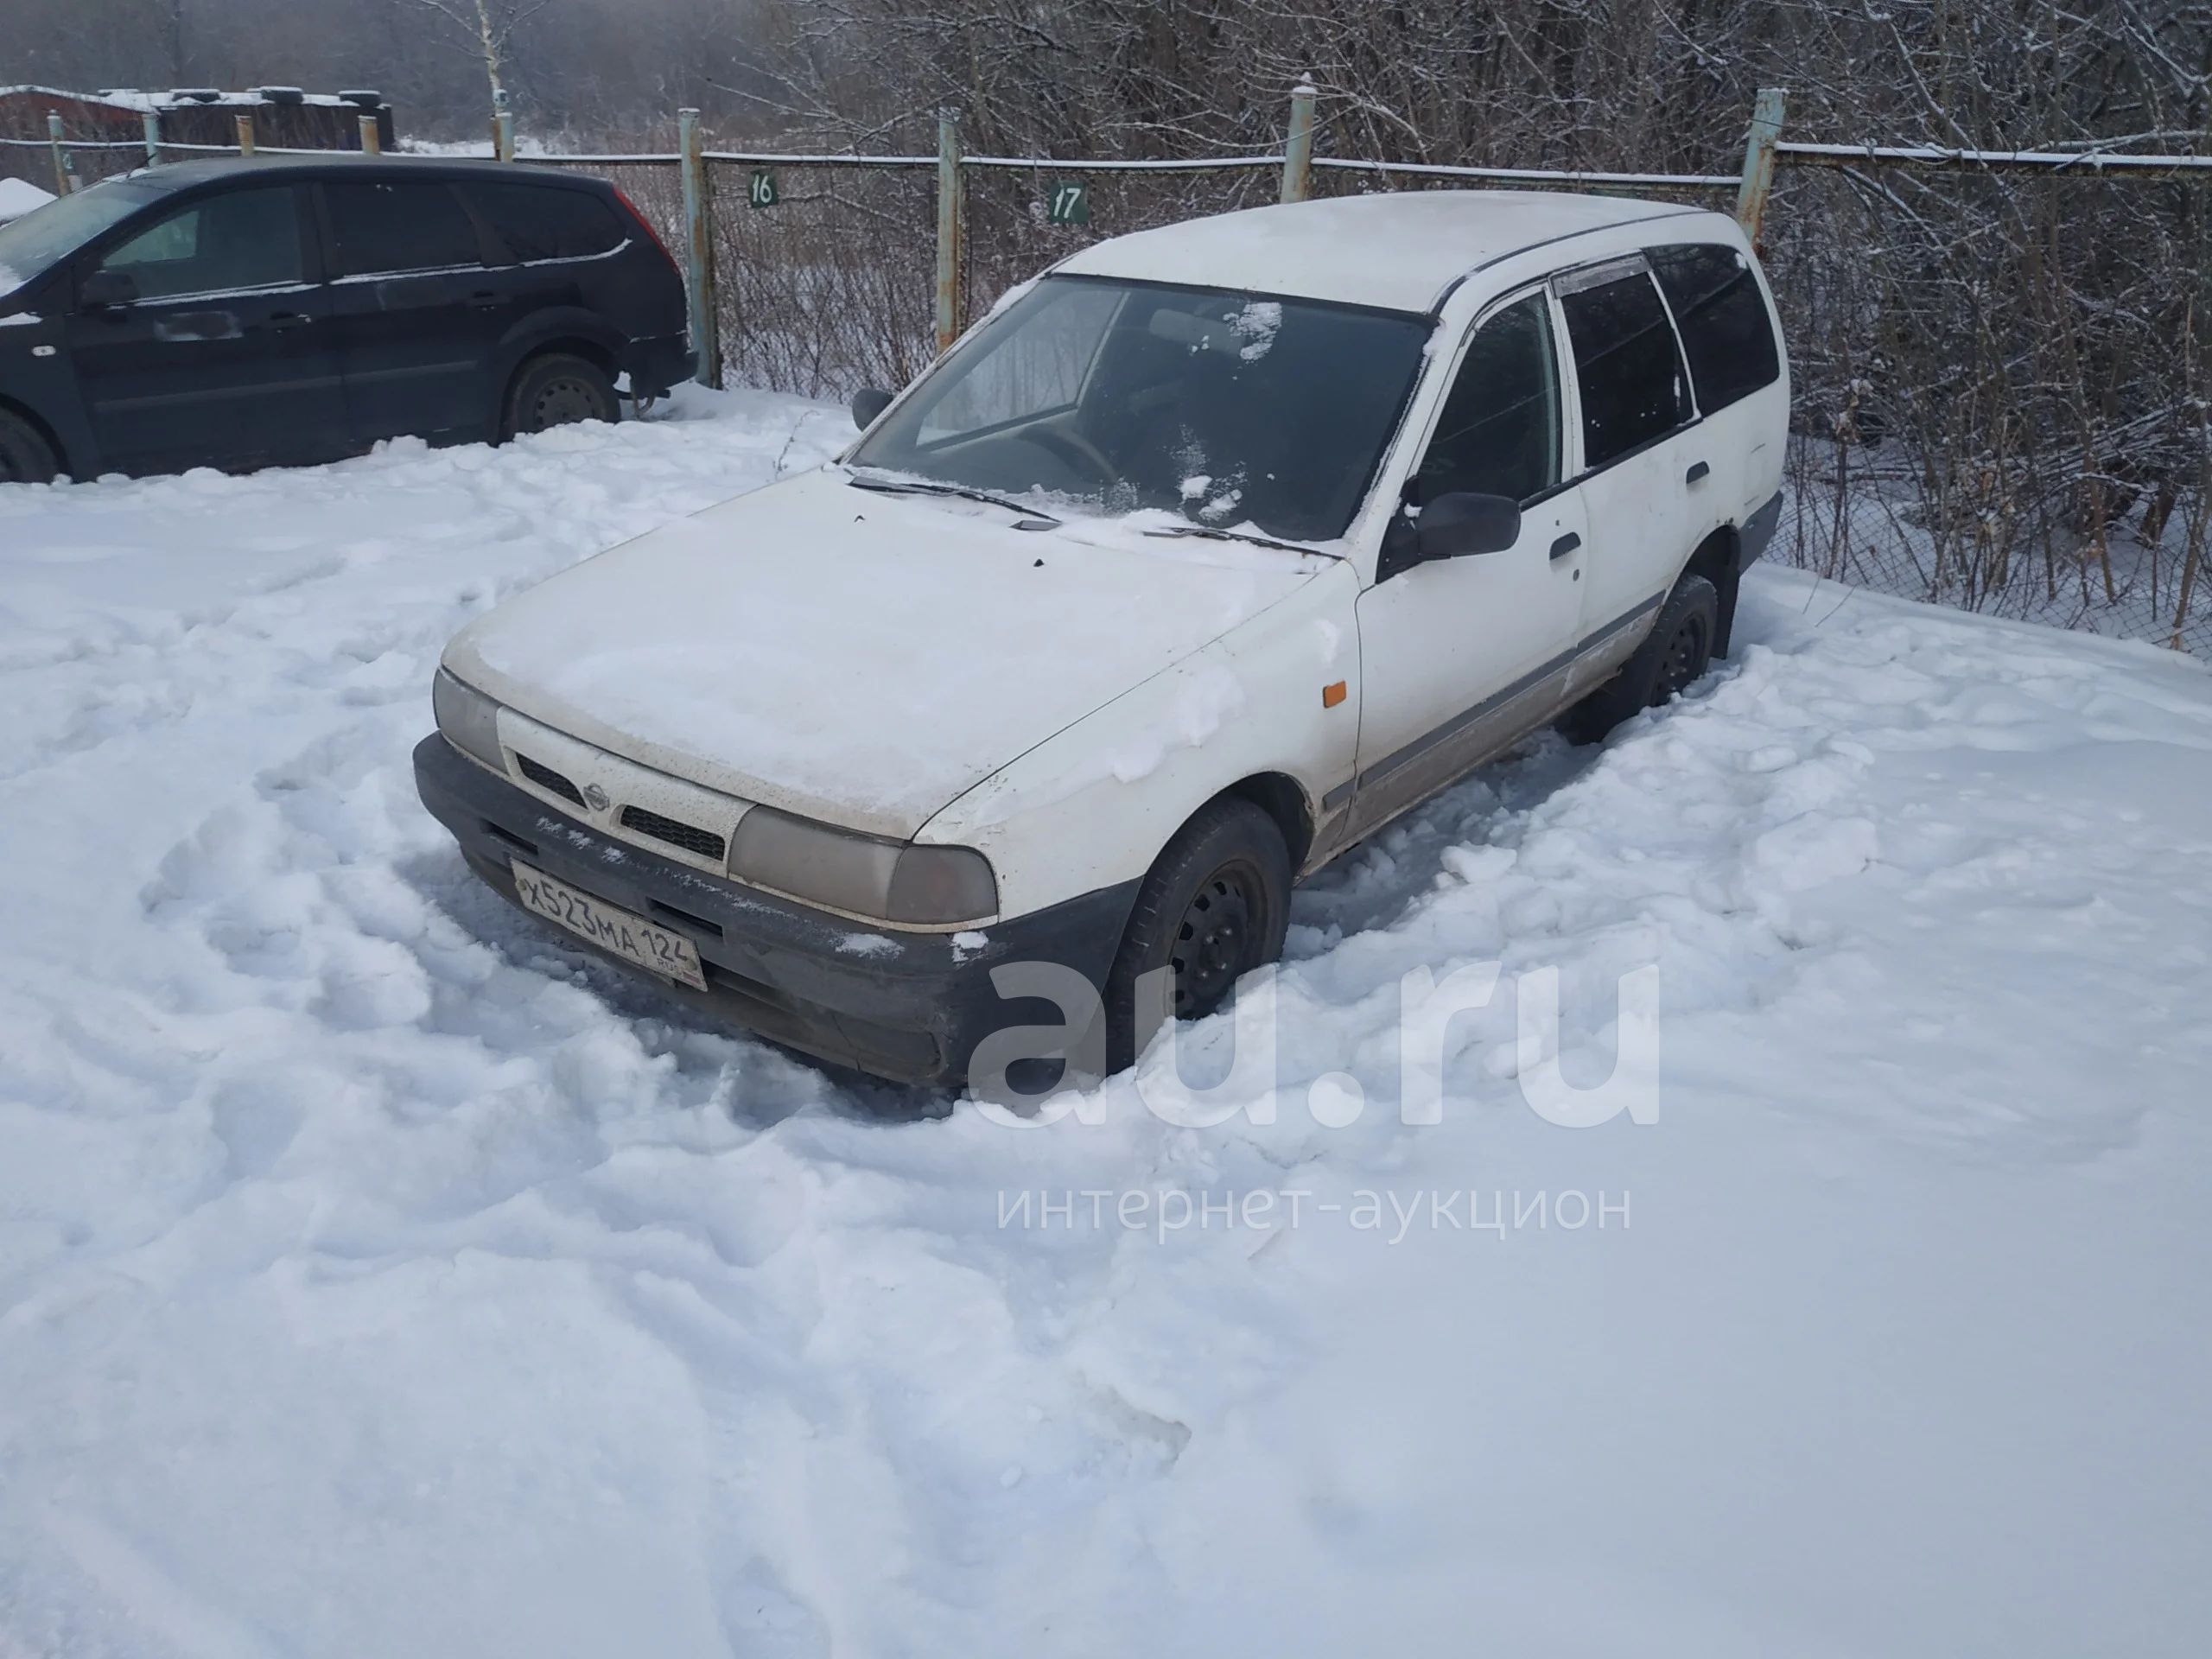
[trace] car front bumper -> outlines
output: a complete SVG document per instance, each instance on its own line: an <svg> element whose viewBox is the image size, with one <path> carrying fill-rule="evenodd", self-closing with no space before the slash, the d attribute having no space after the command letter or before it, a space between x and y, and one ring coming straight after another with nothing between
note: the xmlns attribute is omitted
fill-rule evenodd
<svg viewBox="0 0 2212 1659"><path fill-rule="evenodd" d="M697 947L709 988L703 995L632 968L670 994L775 1043L900 1083L945 1086L963 1082L976 1043L1005 1026L1060 1023L1051 1003L1000 997L990 970L1008 963L1044 962L1071 968L1098 987L1109 968L1135 896L1135 883L1099 890L1032 914L962 936L878 929L703 874L629 843L556 810L463 755L435 733L413 752L418 791L427 809L454 836L474 873L519 909L511 866L517 858L569 885L684 935ZM626 967L632 966L533 916L550 937Z"/></svg>

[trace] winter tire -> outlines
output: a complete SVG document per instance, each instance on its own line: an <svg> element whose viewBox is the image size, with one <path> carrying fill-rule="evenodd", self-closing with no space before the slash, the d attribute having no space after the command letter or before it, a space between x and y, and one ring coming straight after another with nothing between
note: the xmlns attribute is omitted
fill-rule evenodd
<svg viewBox="0 0 2212 1659"><path fill-rule="evenodd" d="M1618 675L1570 709L1561 725L1572 740L1582 743L1598 742L1618 725L1644 709L1662 706L1703 676L1709 667L1719 628L1719 609L1718 591L1704 576L1684 574L1663 605L1655 626Z"/></svg>
<svg viewBox="0 0 2212 1659"><path fill-rule="evenodd" d="M1170 971L1168 1011L1178 1020L1198 1020L1223 1006L1237 978L1280 957L1286 936L1292 874L1284 836L1270 815L1249 800L1227 796L1212 801L1184 826L1157 860L1141 884L1105 988L1109 1071L1119 1071L1133 1063L1159 1027L1160 1007L1139 1008L1140 981L1159 969Z"/></svg>

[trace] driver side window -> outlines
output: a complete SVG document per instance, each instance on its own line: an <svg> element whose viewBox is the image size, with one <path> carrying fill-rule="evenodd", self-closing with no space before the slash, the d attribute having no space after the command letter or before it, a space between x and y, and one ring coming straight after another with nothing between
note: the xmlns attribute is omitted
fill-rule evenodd
<svg viewBox="0 0 2212 1659"><path fill-rule="evenodd" d="M1418 499L1424 504L1448 493L1470 492L1525 501L1559 483L1560 476L1560 401L1557 365L1547 301L1540 289L1506 307L1483 323L1469 343L1416 475Z"/></svg>
<svg viewBox="0 0 2212 1659"><path fill-rule="evenodd" d="M235 191L201 199L182 207L110 251L100 262L100 269L130 276L142 300L298 283L303 273L296 193L289 186L270 186Z"/></svg>

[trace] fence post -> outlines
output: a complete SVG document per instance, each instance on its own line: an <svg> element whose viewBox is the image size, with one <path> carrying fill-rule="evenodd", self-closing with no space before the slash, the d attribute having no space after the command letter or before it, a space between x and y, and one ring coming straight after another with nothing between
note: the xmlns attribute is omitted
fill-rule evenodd
<svg viewBox="0 0 2212 1659"><path fill-rule="evenodd" d="M703 155L699 110L684 107L677 111L687 255L686 269L691 335L697 359L695 379L711 388L720 388L723 368L719 338L712 191Z"/></svg>
<svg viewBox="0 0 2212 1659"><path fill-rule="evenodd" d="M360 148L363 154L372 156L381 155L381 137L377 117L373 114L364 114L359 118L359 124Z"/></svg>
<svg viewBox="0 0 2212 1659"><path fill-rule="evenodd" d="M936 346L940 354L950 347L962 333L963 296L961 245L964 207L957 110L947 108L938 111L938 213L935 314Z"/></svg>
<svg viewBox="0 0 2212 1659"><path fill-rule="evenodd" d="M513 162L516 154L515 118L512 111L503 109L496 116L494 121L494 158L502 162Z"/></svg>
<svg viewBox="0 0 2212 1659"><path fill-rule="evenodd" d="M1302 81L1293 89L1290 118L1280 199L1285 204L1306 201L1311 194L1312 158L1316 90L1311 84Z"/></svg>
<svg viewBox="0 0 2212 1659"><path fill-rule="evenodd" d="M1785 89L1767 86L1758 90L1748 135L1735 217L1749 240L1758 245L1775 171L1777 146L1783 117Z"/></svg>
<svg viewBox="0 0 2212 1659"><path fill-rule="evenodd" d="M250 157L255 154L256 142L253 116L249 112L237 114L235 120L238 149L241 156Z"/></svg>
<svg viewBox="0 0 2212 1659"><path fill-rule="evenodd" d="M57 195L66 195L72 193L73 184L63 145L63 125L59 112L49 111L47 119L48 130L52 155Z"/></svg>
<svg viewBox="0 0 2212 1659"><path fill-rule="evenodd" d="M160 119L157 111L149 109L143 112L142 121L146 161L149 167L159 164Z"/></svg>

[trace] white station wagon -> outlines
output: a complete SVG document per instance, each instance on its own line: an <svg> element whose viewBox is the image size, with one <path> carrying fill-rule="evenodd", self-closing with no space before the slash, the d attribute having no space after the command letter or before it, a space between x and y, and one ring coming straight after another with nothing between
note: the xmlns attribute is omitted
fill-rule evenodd
<svg viewBox="0 0 2212 1659"><path fill-rule="evenodd" d="M1548 721L1590 736L1683 689L1726 649L1739 572L1770 539L1780 513L1788 380L1769 291L1741 231L1726 216L1649 201L1529 194L1429 192L1263 207L1132 234L1086 248L1011 295L904 393L855 399L863 435L836 461L654 531L499 605L451 642L434 689L437 730L415 753L421 797L499 893L779 1043L897 1080L952 1084L982 1070L976 1047L993 1031L1064 1020L1084 1068L1126 1064L1166 1013L1197 1018L1281 948L1294 883ZM1009 963L1052 964L1044 983L1096 988L1104 1012L1077 1025L1028 980L993 980Z"/></svg>

